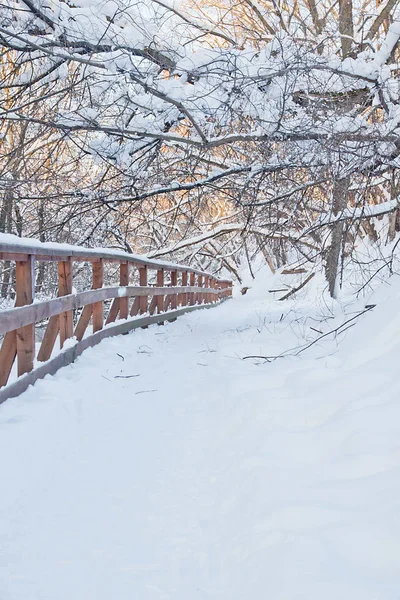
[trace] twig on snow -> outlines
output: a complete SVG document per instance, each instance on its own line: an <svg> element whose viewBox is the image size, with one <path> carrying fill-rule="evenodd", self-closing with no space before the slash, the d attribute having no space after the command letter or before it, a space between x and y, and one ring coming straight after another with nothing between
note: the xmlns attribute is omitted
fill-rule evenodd
<svg viewBox="0 0 400 600"><path fill-rule="evenodd" d="M318 342L322 339L332 334L344 333L346 330L355 325L356 324L352 322L359 317L375 308L375 304L365 305L365 309L344 322L336 328L333 329L321 335L308 344L304 346L299 348L294 354L289 354L297 348L293 348L284 353L280 355L273 356L253 355L242 357L242 360L251 359L261 359L267 362L271 362L279 358L284 358L288 356L297 356ZM349 323L353 323L344 329L345 325L348 325Z"/></svg>
<svg viewBox="0 0 400 600"><path fill-rule="evenodd" d="M313 271L298 287L294 288L284 296L278 299L281 301L285 300L295 293L301 289L314 277L315 273Z"/></svg>

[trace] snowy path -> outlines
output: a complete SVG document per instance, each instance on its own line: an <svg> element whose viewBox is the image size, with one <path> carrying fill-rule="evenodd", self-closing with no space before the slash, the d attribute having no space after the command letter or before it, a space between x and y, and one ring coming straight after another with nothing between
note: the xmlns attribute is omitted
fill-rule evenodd
<svg viewBox="0 0 400 600"><path fill-rule="evenodd" d="M294 344L298 321L281 320L282 305L267 303L254 292L208 311L192 314L175 323L108 340L87 351L78 361L0 408L0 600L189 600L215 598L223 600L265 599L276 600L394 600L400 598L400 383L396 374L400 341L399 294L386 301L349 332L338 353L318 360L318 350L300 359L288 359L258 366L238 358L247 352L275 352Z"/></svg>

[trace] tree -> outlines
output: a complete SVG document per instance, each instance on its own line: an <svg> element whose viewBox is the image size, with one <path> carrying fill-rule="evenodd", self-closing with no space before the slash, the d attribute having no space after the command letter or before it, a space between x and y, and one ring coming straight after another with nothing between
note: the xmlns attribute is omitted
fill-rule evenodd
<svg viewBox="0 0 400 600"><path fill-rule="evenodd" d="M56 216L62 229L79 215L90 214L92 236L129 248L134 247L155 255L186 252L186 257L202 262L214 259L215 268L232 264L232 257L241 249L260 246L279 262L290 247L309 259L323 251L330 292L335 294L341 257L351 230L350 223L375 192L387 191L399 158L397 49L400 33L396 3L391 0L377 7L369 1L355 11L350 0L316 3L312 0L285 2L198 3L178 9L160 0L148 2L121 0L112 4L105 2L55 2L50 6L39 0L24 0L25 9L10 0L1 12L0 27L3 58L12 68L12 86L9 77L2 83L13 108L3 102L0 116L5 124L27 124L62 144L81 161L96 165L83 186L63 189L63 197L68 199ZM327 251L320 229L331 227L331 241ZM398 210L394 198L389 210ZM188 247L198 250L187 257ZM64 164L64 152L56 166ZM27 202L33 193L28 185Z"/></svg>

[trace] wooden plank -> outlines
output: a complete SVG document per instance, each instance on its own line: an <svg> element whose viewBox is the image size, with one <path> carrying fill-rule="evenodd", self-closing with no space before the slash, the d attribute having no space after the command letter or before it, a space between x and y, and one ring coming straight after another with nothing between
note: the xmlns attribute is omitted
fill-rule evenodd
<svg viewBox="0 0 400 600"><path fill-rule="evenodd" d="M18 377L32 370L35 353L35 331L34 324L30 324L16 330L17 350L17 369ZM16 306L20 306L33 303L34 293L34 257L30 256L26 262L16 261Z"/></svg>
<svg viewBox="0 0 400 600"><path fill-rule="evenodd" d="M1 347L0 352L0 388L6 385L14 362L17 354L17 349L16 332L12 331L6 334Z"/></svg>
<svg viewBox="0 0 400 600"><path fill-rule="evenodd" d="M164 287L164 270L160 268L157 272L157 287ZM164 297L162 296L157 296L156 307L157 305L157 311L160 315L163 311L164 301Z"/></svg>
<svg viewBox="0 0 400 600"><path fill-rule="evenodd" d="M140 297L135 297L134 301L131 308L130 315L132 316L136 316L138 313L139 315L140 307Z"/></svg>
<svg viewBox="0 0 400 600"><path fill-rule="evenodd" d="M101 259L92 263L92 289L100 289L103 285L103 260ZM93 331L96 332L103 328L103 302L101 301L93 304L92 307L92 313Z"/></svg>
<svg viewBox="0 0 400 600"><path fill-rule="evenodd" d="M179 292L177 296L177 305L179 306L183 306L183 302L184 294L185 293ZM183 274L182 272L181 279L181 286L179 287L183 287L182 278L183 278Z"/></svg>
<svg viewBox="0 0 400 600"><path fill-rule="evenodd" d="M11 252L4 252L0 251L0 260L9 261L18 261L23 262L28 260L28 256L30 256L26 253L20 253L9 251Z"/></svg>
<svg viewBox="0 0 400 600"><path fill-rule="evenodd" d="M185 292L179 295L179 304L182 306L186 306L188 303L188 294ZM182 282L182 287L186 287L188 283L188 275L187 271L182 273L182 277L181 284Z"/></svg>
<svg viewBox="0 0 400 600"><path fill-rule="evenodd" d="M153 296L150 303L149 312L150 315L153 315L156 309L157 305L157 297L155 296Z"/></svg>
<svg viewBox="0 0 400 600"><path fill-rule="evenodd" d="M59 297L72 294L72 262L70 258L67 261L58 261L58 293ZM59 314L60 347L63 348L65 341L73 336L73 314L72 309Z"/></svg>
<svg viewBox="0 0 400 600"><path fill-rule="evenodd" d="M78 308L84 304L87 292L54 299L4 311L0 311L0 335L25 325L48 319L53 316L58 315L68 309Z"/></svg>
<svg viewBox="0 0 400 600"><path fill-rule="evenodd" d="M105 338L127 333L135 329L148 326L159 322L167 318L172 320L182 315L193 311L212 307L212 305L204 306L190 306L173 311L166 314L141 317L136 319L128 320L102 330L93 334L61 353L45 364L30 372L11 384L0 390L0 404L8 399L19 395L38 380L43 378L49 374L53 375L61 368L70 364L88 348L96 345L101 342Z"/></svg>
<svg viewBox="0 0 400 600"><path fill-rule="evenodd" d="M212 302L216 302L218 299L216 295L217 291L216 289L217 287L217 282L215 278L212 278L212 282L211 284L213 289L212 298Z"/></svg>
<svg viewBox="0 0 400 600"><path fill-rule="evenodd" d="M178 303L177 293L173 293L175 294L172 294L171 302L171 306L172 310L176 310ZM177 287L177 271L171 271L171 286L173 287Z"/></svg>
<svg viewBox="0 0 400 600"><path fill-rule="evenodd" d="M37 357L38 361L43 362L49 360L54 347L57 336L59 332L59 315L51 317L47 326Z"/></svg>
<svg viewBox="0 0 400 600"><path fill-rule="evenodd" d="M164 311L168 310L169 305L170 306L172 310L176 310L178 305L178 295L175 291L173 294L168 295L168 299L167 306ZM171 271L170 278L171 283L171 287L178 289L177 286L177 271ZM176 320L176 318L172 318L174 319L168 319L168 322L172 322Z"/></svg>
<svg viewBox="0 0 400 600"><path fill-rule="evenodd" d="M196 304L202 304L203 302L203 296L202 292L200 292L196 294L196 301L195 299ZM197 278L197 286L200 288L204 287L203 286L203 279L201 275L198 275Z"/></svg>
<svg viewBox="0 0 400 600"><path fill-rule="evenodd" d="M164 297L164 301L163 310L164 312L168 310L168 308L170 305L172 301L172 294L168 294L168 295Z"/></svg>
<svg viewBox="0 0 400 600"><path fill-rule="evenodd" d="M120 263L120 286L125 287L129 285L129 263ZM129 297L120 297L120 319L128 319L129 303Z"/></svg>
<svg viewBox="0 0 400 600"><path fill-rule="evenodd" d="M156 296L156 301L157 313L160 314L165 311L164 310L164 296ZM157 287L164 287L164 269L158 269L157 274ZM160 321L157 325L164 325L164 321Z"/></svg>
<svg viewBox="0 0 400 600"><path fill-rule="evenodd" d="M189 299L190 305L194 305L195 303L195 295L192 291L190 294L189 292ZM190 273L190 287L194 287L195 285L195 275L194 273Z"/></svg>
<svg viewBox="0 0 400 600"><path fill-rule="evenodd" d="M86 305L83 310L81 314L75 329L74 336L79 342L83 337L92 315L92 305Z"/></svg>
<svg viewBox="0 0 400 600"><path fill-rule="evenodd" d="M112 303L105 323L107 325L115 321L118 315L120 307L120 298L115 298Z"/></svg>
<svg viewBox="0 0 400 600"><path fill-rule="evenodd" d="M70 260L72 258L69 256L62 256L60 257L55 254L53 255L47 255L35 254L35 260L39 262L44 262L48 261L53 262L61 262Z"/></svg>
<svg viewBox="0 0 400 600"><path fill-rule="evenodd" d="M146 266L139 269L139 285L145 287L148 285L148 270ZM145 314L148 310L148 296L142 296L141 298L140 296L139 309L139 313L141 314Z"/></svg>

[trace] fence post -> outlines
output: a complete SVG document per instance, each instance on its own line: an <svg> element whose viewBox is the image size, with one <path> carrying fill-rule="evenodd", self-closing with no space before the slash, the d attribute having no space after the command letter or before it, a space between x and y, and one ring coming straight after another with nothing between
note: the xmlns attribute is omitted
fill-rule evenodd
<svg viewBox="0 0 400 600"><path fill-rule="evenodd" d="M31 324L20 328L16 331L17 371L18 377L32 370L35 353L35 325ZM28 255L27 261L16 261L16 306L21 306L33 303L34 293L34 255Z"/></svg>
<svg viewBox="0 0 400 600"><path fill-rule="evenodd" d="M194 305L195 303L195 294L194 292L190 292L189 295L189 301L190 305ZM195 273L190 273L190 287L194 287L195 285Z"/></svg>
<svg viewBox="0 0 400 600"><path fill-rule="evenodd" d="M65 261L58 261L58 295L59 297L71 294L72 292L72 261L70 257ZM73 336L73 314L72 310L59 314L60 348L63 348L65 341Z"/></svg>
<svg viewBox="0 0 400 600"><path fill-rule="evenodd" d="M127 287L129 284L129 262L120 262L120 287ZM128 319L129 302L129 298L121 296L119 299L120 319Z"/></svg>
<svg viewBox="0 0 400 600"><path fill-rule="evenodd" d="M148 273L147 266L146 266L139 268L139 285L143 287L147 287L148 283ZM145 314L148 310L148 296L141 296L139 302L139 313L141 314Z"/></svg>
<svg viewBox="0 0 400 600"><path fill-rule="evenodd" d="M188 274L185 270L183 273L182 271L182 287L186 287L188 284ZM180 302L182 306L186 306L188 303L188 293L184 292L181 296L181 302Z"/></svg>
<svg viewBox="0 0 400 600"><path fill-rule="evenodd" d="M203 301L203 292L198 292L198 293L196 296L196 302L197 304L201 304ZM199 288L203 287L203 277L200 275L199 274L197 284Z"/></svg>
<svg viewBox="0 0 400 600"><path fill-rule="evenodd" d="M35 325L31 324L14 331L7 332L0 349L0 387L6 386L16 356L18 361L17 368L18 377L23 374L32 370L35 351ZM15 307L19 307L32 303L34 295L34 255L28 255L26 261L16 261L16 298Z"/></svg>
<svg viewBox="0 0 400 600"><path fill-rule="evenodd" d="M171 271L171 287L176 287L177 285L177 271ZM175 293L172 294L171 303L171 309L173 310L177 308L177 294Z"/></svg>
<svg viewBox="0 0 400 600"><path fill-rule="evenodd" d="M164 296L162 295L158 295L160 296L156 296L156 302L157 314L161 314L163 312L164 304ZM164 287L164 269L160 269L158 270L157 271L157 280L156 278L157 287ZM158 323L158 325L164 325L164 321Z"/></svg>
<svg viewBox="0 0 400 600"><path fill-rule="evenodd" d="M102 288L103 284L103 259L99 259L99 260L92 262L92 289L98 289ZM93 332L97 332L103 328L103 302L99 301L92 304L92 314Z"/></svg>

